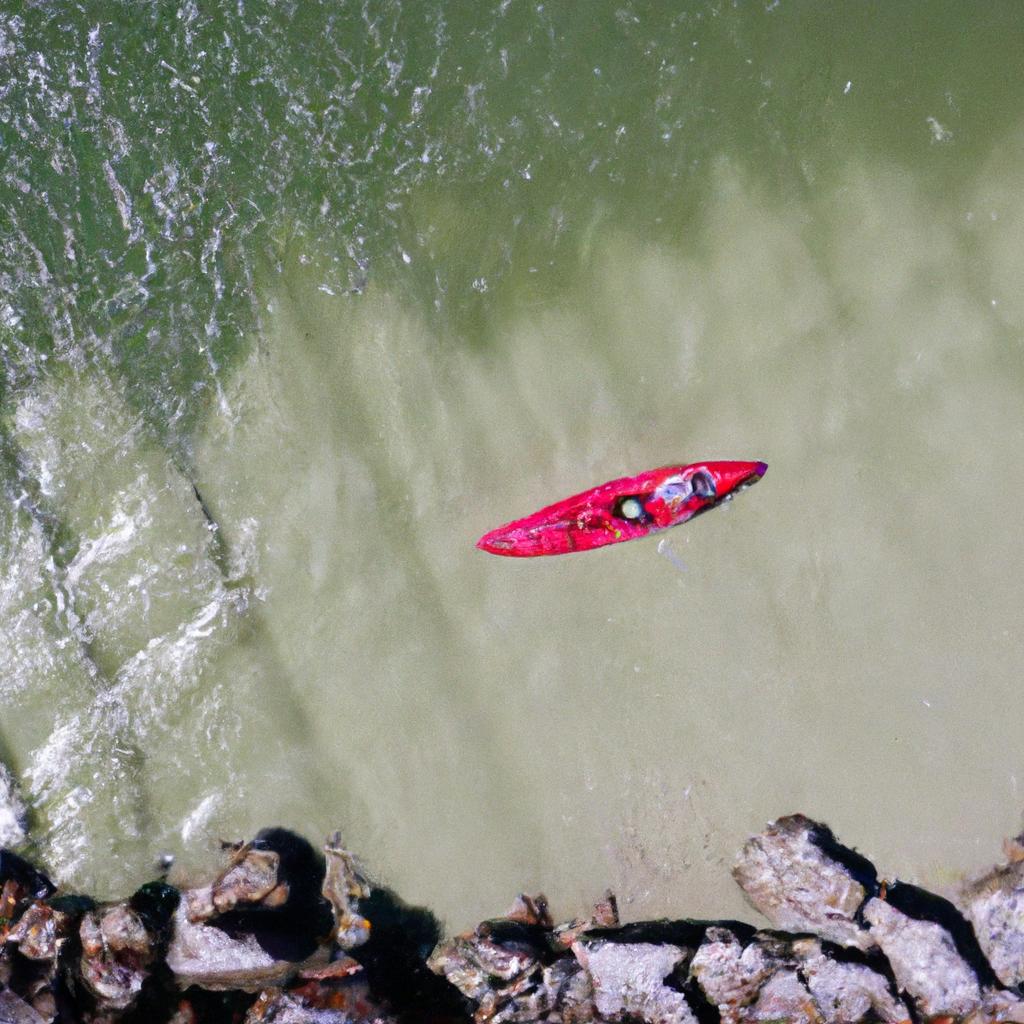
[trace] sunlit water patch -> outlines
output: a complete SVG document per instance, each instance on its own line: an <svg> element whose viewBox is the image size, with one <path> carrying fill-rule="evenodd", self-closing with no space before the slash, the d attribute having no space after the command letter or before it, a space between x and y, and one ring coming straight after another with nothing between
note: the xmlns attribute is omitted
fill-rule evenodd
<svg viewBox="0 0 1024 1024"><path fill-rule="evenodd" d="M1014 551L1023 475L1006 444L1024 430L1019 376L1005 371L1006 326L980 274L992 248L1006 245L995 218L981 232L948 210L938 217L904 174L852 171L821 221L819 206L767 204L742 178L726 170L693 252L657 249L616 234L563 301L507 318L484 353L451 349L401 303L375 292L355 303L318 294L315 277L299 265L269 292L266 339L228 390L229 417L214 415L198 458L203 490L225 526L249 514L260 524L265 621L311 727L307 742L346 783L320 799L324 818L350 816L352 790L362 795L368 817L351 823L358 843L400 888L458 916L485 913L515 886L538 884L571 903L611 882L638 912L721 913L728 904L724 865L738 838L776 808L800 807L859 833L879 860L924 875L939 862L967 865L1016 820L1012 714L1021 641L1015 622L1021 592ZM480 556L470 545L486 525L631 467L706 456L764 457L773 467L762 488L668 537L684 568L646 545L522 566ZM958 773L940 793L932 783L955 755Z"/></svg>

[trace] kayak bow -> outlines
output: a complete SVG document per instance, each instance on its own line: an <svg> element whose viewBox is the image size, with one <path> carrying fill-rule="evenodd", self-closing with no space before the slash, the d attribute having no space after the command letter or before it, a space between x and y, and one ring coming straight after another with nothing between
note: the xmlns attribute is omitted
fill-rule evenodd
<svg viewBox="0 0 1024 1024"><path fill-rule="evenodd" d="M556 503L485 534L477 543L477 547L492 554L513 557L528 557L571 553L640 538L682 523L726 500L759 480L767 470L765 462L713 461L655 469L636 476L617 479Z"/></svg>

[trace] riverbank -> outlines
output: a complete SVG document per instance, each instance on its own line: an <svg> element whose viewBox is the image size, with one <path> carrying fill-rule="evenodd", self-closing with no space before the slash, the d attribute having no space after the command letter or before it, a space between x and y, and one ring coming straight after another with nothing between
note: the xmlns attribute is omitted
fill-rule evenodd
<svg viewBox="0 0 1024 1024"><path fill-rule="evenodd" d="M1006 844L1007 862L959 888L954 902L909 883L882 879L869 860L838 841L826 825L796 815L779 819L745 844L732 871L748 902L770 922L768 929L737 921L657 920L622 923L614 895L607 892L587 916L556 925L543 896L519 896L507 914L445 939L436 916L371 883L335 834L319 849L284 828L264 829L249 842L225 846L226 865L207 885L175 886L169 873L142 886L126 900L101 904L86 895L60 891L39 868L9 849L0 852L0 1020L1 1024L275 1022L291 1024L355 1024L409 1022L498 1024L616 1022L655 1024L790 1021L841 1024L864 1021L1024 1021L1024 845L1017 839Z"/></svg>

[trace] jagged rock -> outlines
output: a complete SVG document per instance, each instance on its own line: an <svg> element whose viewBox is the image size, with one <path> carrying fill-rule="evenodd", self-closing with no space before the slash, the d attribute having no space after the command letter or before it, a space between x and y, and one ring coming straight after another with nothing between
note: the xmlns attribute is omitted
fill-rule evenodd
<svg viewBox="0 0 1024 1024"><path fill-rule="evenodd" d="M216 908L213 901L213 884L186 890L182 893L182 903L186 916L190 922L197 923L205 921L213 917L216 913Z"/></svg>
<svg viewBox="0 0 1024 1024"><path fill-rule="evenodd" d="M56 959L60 946L69 934L71 920L70 916L54 910L45 903L37 901L28 907L8 934L6 941L18 946L20 953L29 959L37 961L52 961Z"/></svg>
<svg viewBox="0 0 1024 1024"><path fill-rule="evenodd" d="M285 992L271 990L262 992L245 1017L245 1024L396 1024L395 1019L383 1011L367 998L366 991L362 989L350 998L341 997L329 1002L315 1003L293 991Z"/></svg>
<svg viewBox="0 0 1024 1024"><path fill-rule="evenodd" d="M697 1024L697 1019L682 992L664 983L688 960L688 951L672 945L647 943L593 942L582 939L573 944L573 953L591 979L595 1009L602 1018L613 1021L642 1021L646 1024Z"/></svg>
<svg viewBox="0 0 1024 1024"><path fill-rule="evenodd" d="M215 912L204 920L236 937L248 933L253 935L264 950L276 960L299 962L305 960L330 939L334 924L331 907L321 892L325 871L324 859L305 839L284 828L262 829L252 841L239 849L228 869L215 884L210 896ZM229 909L219 910L218 904L233 904Z"/></svg>
<svg viewBox="0 0 1024 1024"><path fill-rule="evenodd" d="M280 855L274 850L253 849L252 844L242 844L234 849L231 862L209 886L191 890L186 893L187 910L190 921L201 922L232 910L241 905L261 904L270 907L279 907L287 900L289 889L287 882L279 882Z"/></svg>
<svg viewBox="0 0 1024 1024"><path fill-rule="evenodd" d="M741 1013L740 1020L746 1024L756 1022L775 1022L784 1021L788 1024L803 1022L810 1024L824 1024L825 1020L796 969L791 967L780 967L764 982L753 1005Z"/></svg>
<svg viewBox="0 0 1024 1024"><path fill-rule="evenodd" d="M1024 860L1017 860L995 869L965 886L961 891L959 903L971 923L980 945L1002 984L1013 986L1024 982Z"/></svg>
<svg viewBox="0 0 1024 1024"><path fill-rule="evenodd" d="M616 897L611 891L607 891L602 899L596 903L589 917L576 919L553 928L553 940L558 947L568 950L579 937L586 932L598 929L616 928L620 924Z"/></svg>
<svg viewBox="0 0 1024 1024"><path fill-rule="evenodd" d="M548 993L550 1011L567 1024L593 1020L595 1013L593 986L589 975L573 956L563 956L543 970L542 981L543 987Z"/></svg>
<svg viewBox="0 0 1024 1024"><path fill-rule="evenodd" d="M318 951L307 961L300 963L277 959L267 952L253 934L243 933L236 938L216 926L190 921L187 900L183 900L174 914L172 936L167 952L166 962L181 988L194 985L213 990L237 989L248 992L256 992L268 986L284 984L304 966L325 961L329 955L326 949Z"/></svg>
<svg viewBox="0 0 1024 1024"><path fill-rule="evenodd" d="M7 988L0 989L0 1024L48 1024L47 1018L43 1016L28 1003Z"/></svg>
<svg viewBox="0 0 1024 1024"><path fill-rule="evenodd" d="M298 980L291 986L288 995L310 1009L329 1009L352 1008L359 1010L373 1006L362 965L350 957L344 956L325 964L300 971Z"/></svg>
<svg viewBox="0 0 1024 1024"><path fill-rule="evenodd" d="M984 993L984 997L980 1007L965 1018L964 1024L992 1024L992 1022L1011 1022L1011 1024L1024 1024L1024 1000L1008 991L997 991L989 990Z"/></svg>
<svg viewBox="0 0 1024 1024"><path fill-rule="evenodd" d="M566 957L559 960L550 968L545 971L545 982L554 994L551 1011L561 1016L562 1024L587 1024L596 1018L593 984L590 976L575 959Z"/></svg>
<svg viewBox="0 0 1024 1024"><path fill-rule="evenodd" d="M474 930L439 944L427 960L427 967L444 977L462 993L479 1004L478 1019L491 1019L506 1002L534 986L546 961L552 959L549 939L551 923L546 911L546 899L520 896L506 917L484 921Z"/></svg>
<svg viewBox="0 0 1024 1024"><path fill-rule="evenodd" d="M231 861L211 885L182 894L162 880L141 887L128 902L100 908L87 897L54 894L51 882L23 859L0 850L0 1024L51 1024L68 1013L88 1024L159 1019L188 1024L224 1019L291 1024L393 1024L397 1019L456 1024L472 1015L478 1024L693 1024L718 1016L722 1023L894 1024L939 1017L947 1024L1024 1023L1024 1000L999 984L1018 984L1024 853L964 889L963 901L984 944L952 903L905 882L880 883L867 860L839 844L828 829L798 815L781 819L748 843L734 872L753 904L790 932L760 931L736 921L653 920L621 925L610 893L588 917L555 926L544 896L520 896L505 916L482 922L475 930L441 943L437 919L423 908L409 907L386 888L371 889L336 835L327 841L324 860L301 838L282 829L268 829L234 850ZM61 945L78 928L82 956L61 956ZM181 987L199 986L182 995L171 994L170 977ZM165 947L168 972L154 968Z"/></svg>
<svg viewBox="0 0 1024 1024"><path fill-rule="evenodd" d="M778 967L777 959L758 943L750 943L744 946L736 935L726 928L708 927L705 940L694 955L689 968L690 976L696 981L707 1000L717 1008L724 1024L731 1024L741 1019L741 1011L756 1000L761 987Z"/></svg>
<svg viewBox="0 0 1024 1024"><path fill-rule="evenodd" d="M485 921L473 931L439 944L428 960L429 968L443 977L477 1005L473 1016L479 1024L509 1024L542 1020L552 1013L567 1023L594 1020L593 992L589 977L569 953L565 940L566 930L556 935L545 897L520 895L505 917ZM602 909L590 920L573 922L573 935L598 923L615 924L618 918Z"/></svg>
<svg viewBox="0 0 1024 1024"><path fill-rule="evenodd" d="M546 1009L551 1001L537 992L541 980L542 962L537 949L513 933L505 933L495 927L501 922L484 922L478 929L438 945L426 963L429 968L443 977L478 1006L474 1017L478 1022L521 1019L522 1000L530 995L529 1006ZM520 922L508 922L526 928Z"/></svg>
<svg viewBox="0 0 1024 1024"><path fill-rule="evenodd" d="M79 929L82 951L79 972L86 985L97 997L102 1010L122 1010L132 1005L141 991L154 957L153 941L138 914L125 904L117 904L101 912L90 911L83 917Z"/></svg>
<svg viewBox="0 0 1024 1024"><path fill-rule="evenodd" d="M335 925L333 935L334 939L341 948L348 950L365 943L369 937L370 924L358 911L358 901L370 897L371 888L360 872L351 853L342 846L340 833L334 833L326 842L324 848L326 867L322 889L322 894L332 907Z"/></svg>
<svg viewBox="0 0 1024 1024"><path fill-rule="evenodd" d="M880 898L872 898L865 907L862 915L870 928L872 936L888 960L898 984L914 1001L920 1013L927 1017L942 1015L965 1015L977 1009L981 1002L982 993L976 973L960 954L949 932L935 921L913 919Z"/></svg>
<svg viewBox="0 0 1024 1024"><path fill-rule="evenodd" d="M877 1020L887 1024L896 1024L909 1020L911 1015L906 1005L892 990L888 978L865 964L836 959L824 953L820 942L815 939L799 939L793 942L793 950L799 962L801 974L823 1017L830 1024L850 1024L865 1020Z"/></svg>
<svg viewBox="0 0 1024 1024"><path fill-rule="evenodd" d="M259 903L266 907L280 907L287 899L290 891L288 881L279 881L280 856L276 851L256 849L248 844L239 850L230 866L212 885L212 902L217 913L226 913L240 903Z"/></svg>
<svg viewBox="0 0 1024 1024"><path fill-rule="evenodd" d="M503 981L535 966L536 960L531 957L518 957L479 939L474 932L441 942L428 959L428 967L445 978L469 999L479 1002L486 997L492 986L492 979Z"/></svg>
<svg viewBox="0 0 1024 1024"><path fill-rule="evenodd" d="M504 917L508 920L513 921L550 930L555 926L550 914L547 898L542 892L533 897L521 892L516 898Z"/></svg>
<svg viewBox="0 0 1024 1024"><path fill-rule="evenodd" d="M19 915L19 904L24 901L24 890L14 881L8 878L0 887L0 923L0 941L6 941L6 935L10 928L10 923L16 920Z"/></svg>
<svg viewBox="0 0 1024 1024"><path fill-rule="evenodd" d="M173 929L166 961L182 987L194 984L207 989L255 992L269 985L281 985L304 966L326 962L331 952L327 944L333 925L330 906L320 893L325 865L307 841L285 829L264 829L249 843L236 846L229 865L210 886L185 891L173 917Z"/></svg>
<svg viewBox="0 0 1024 1024"><path fill-rule="evenodd" d="M745 844L733 870L733 875L751 904L767 918L775 928L795 932L810 932L841 945L867 950L874 941L855 918L865 899L877 892L877 875L872 864L854 851L841 846L828 828L798 814L779 819Z"/></svg>
<svg viewBox="0 0 1024 1024"><path fill-rule="evenodd" d="M806 938L788 939L773 933L756 933L747 944L726 928L710 927L706 942L698 949L690 965L690 975L711 1004L716 1006L724 1024L792 1016L836 1024L848 1024L868 1020L895 1024L910 1018L906 1007L891 990L888 979L865 964L848 959L862 954L844 952L832 947L841 960L825 952L819 939Z"/></svg>

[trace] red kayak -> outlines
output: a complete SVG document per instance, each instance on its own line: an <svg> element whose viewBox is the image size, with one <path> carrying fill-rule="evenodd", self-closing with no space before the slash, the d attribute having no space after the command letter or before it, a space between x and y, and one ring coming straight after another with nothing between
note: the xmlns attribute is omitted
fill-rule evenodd
<svg viewBox="0 0 1024 1024"><path fill-rule="evenodd" d="M713 461L655 469L636 476L614 480L556 503L485 534L477 543L477 547L493 554L512 557L555 555L587 550L643 537L682 523L726 500L759 480L768 469L765 462Z"/></svg>

